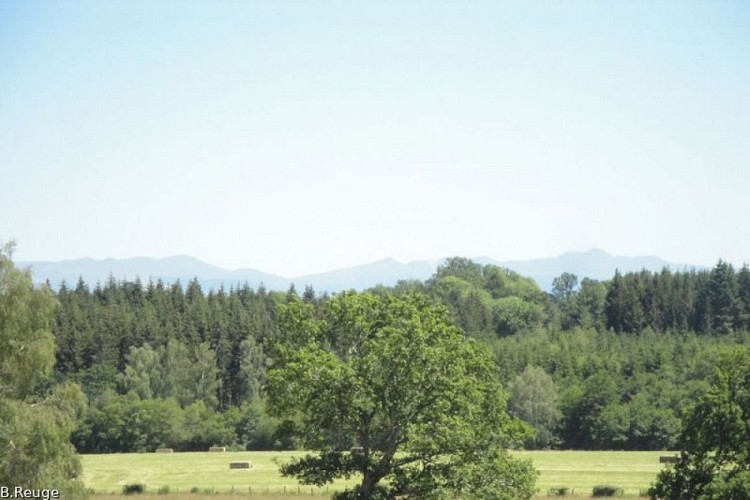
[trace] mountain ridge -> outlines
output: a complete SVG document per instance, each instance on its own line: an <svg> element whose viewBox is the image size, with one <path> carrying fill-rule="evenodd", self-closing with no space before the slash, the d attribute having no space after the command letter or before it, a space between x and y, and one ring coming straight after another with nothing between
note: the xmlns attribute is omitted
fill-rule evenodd
<svg viewBox="0 0 750 500"><path fill-rule="evenodd" d="M426 280L445 259L411 261L403 263L389 257L368 263L324 272L312 273L289 278L265 272L254 268L224 269L188 255L175 255L162 258L136 257L121 259L93 259L88 257L58 261L30 261L17 263L21 267L31 267L34 280L38 283L48 281L56 289L64 280L69 286L82 278L89 284L103 283L111 276L118 280L160 280L166 283L180 282L184 284L196 277L205 290L247 284L255 288L262 286L269 290L285 291L293 284L298 288L311 286L318 291L337 292L348 289L362 290L378 285L392 286L400 280ZM550 290L553 279L564 272L576 274L581 279L585 277L601 280L611 278L615 271L626 272L643 270L658 271L665 267L675 270L704 268L698 265L672 263L653 255L630 257L612 255L598 247L584 252L567 252L556 257L501 261L485 256L472 258L476 263L498 265L532 278L543 290Z"/></svg>

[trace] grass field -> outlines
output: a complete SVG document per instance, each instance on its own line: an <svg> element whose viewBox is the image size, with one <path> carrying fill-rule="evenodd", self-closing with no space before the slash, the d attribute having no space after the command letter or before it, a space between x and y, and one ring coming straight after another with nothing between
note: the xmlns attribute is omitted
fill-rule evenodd
<svg viewBox="0 0 750 500"><path fill-rule="evenodd" d="M594 485L612 485L622 488L625 495L637 497L640 491L648 488L664 465L659 463L659 456L671 454L666 452L585 451L526 451L522 452L513 452L514 456L531 459L535 467L540 473L536 486L545 494L552 487L567 487L575 490L576 494L582 496L589 496Z"/></svg>
<svg viewBox="0 0 750 500"><path fill-rule="evenodd" d="M171 492L189 492L196 487L201 491L248 493L297 493L303 490L310 496L310 487L300 486L293 478L284 478L279 474L277 463L286 461L295 456L299 456L300 452L234 452L220 453L197 452L191 453L156 454L125 454L83 455L83 480L86 486L97 492L120 492L123 485L137 483L146 485L147 491L156 492L160 487L168 486ZM343 489L350 484L354 484L354 480L338 482L326 488L313 488L313 493L324 494ZM252 464L251 470L229 470L229 462L249 460Z"/></svg>
<svg viewBox="0 0 750 500"><path fill-rule="evenodd" d="M356 481L340 481L328 487L318 488L298 485L293 479L280 477L277 464L299 454L299 452L242 452L210 453L82 455L85 485L100 494L121 493L123 484L140 483L145 484L148 492L157 492L160 487L169 486L170 494L177 493L182 497L197 500L202 496L188 493L195 487L202 493L212 492L211 499L236 498L237 494L253 493L253 497L277 499L296 498L300 495L324 497ZM662 466L658 458L666 452L596 452L574 451L523 451L512 453L517 457L530 459L541 474L536 483L541 496L545 496L548 489L555 487L567 487L575 490L576 496L588 497L595 485L603 484L621 487L627 496L634 497L649 486ZM229 461L252 461L252 470L229 470ZM233 493L235 495L217 495L217 493ZM178 496L170 496L173 500Z"/></svg>

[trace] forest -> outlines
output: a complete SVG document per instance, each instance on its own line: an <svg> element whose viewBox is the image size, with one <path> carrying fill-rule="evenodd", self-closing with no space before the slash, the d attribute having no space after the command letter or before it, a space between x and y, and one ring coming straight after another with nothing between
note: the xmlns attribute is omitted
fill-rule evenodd
<svg viewBox="0 0 750 500"><path fill-rule="evenodd" d="M722 354L750 341L750 270L721 262L709 270L616 273L611 280L600 282L565 274L555 279L551 292L543 292L533 281L508 270L458 257L446 260L429 280L401 282L393 287L376 287L367 292L375 296L422 294L444 307L465 336L489 346L496 362L498 376L507 392L509 412L536 430L521 444L527 448L654 450L680 448L681 423L687 409L708 389L709 381ZM332 297L307 288L300 293L293 287L284 293L241 287L204 291L195 279L188 284L109 280L105 283L64 284L54 294L58 303L52 328L57 346L53 385L68 381L80 384L89 404L81 414L71 440L80 453L147 451L166 446L179 450L203 450L212 445L226 445L233 449L264 450L296 449L302 445L298 421L274 417L267 411L266 378L275 361L271 346L283 341L294 311L304 309L312 317L324 317L332 306Z"/></svg>

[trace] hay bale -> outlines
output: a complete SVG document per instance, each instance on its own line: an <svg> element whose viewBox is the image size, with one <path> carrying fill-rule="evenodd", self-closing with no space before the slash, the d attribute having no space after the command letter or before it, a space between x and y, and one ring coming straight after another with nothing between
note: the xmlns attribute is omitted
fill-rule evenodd
<svg viewBox="0 0 750 500"><path fill-rule="evenodd" d="M213 446L209 448L209 452L226 452L226 447L214 446Z"/></svg>
<svg viewBox="0 0 750 500"><path fill-rule="evenodd" d="M231 469L250 469L251 467L251 462L249 461L245 461L241 462L230 462L229 467Z"/></svg>
<svg viewBox="0 0 750 500"><path fill-rule="evenodd" d="M175 451L171 448L157 448L155 451L155 453L172 453Z"/></svg>

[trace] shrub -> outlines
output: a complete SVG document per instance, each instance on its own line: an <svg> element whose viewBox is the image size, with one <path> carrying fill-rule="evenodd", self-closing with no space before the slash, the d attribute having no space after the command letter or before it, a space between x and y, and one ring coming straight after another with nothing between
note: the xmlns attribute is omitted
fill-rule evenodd
<svg viewBox="0 0 750 500"><path fill-rule="evenodd" d="M127 495L134 494L140 494L144 493L146 489L145 485L141 484L127 484L122 487L123 494Z"/></svg>
<svg viewBox="0 0 750 500"><path fill-rule="evenodd" d="M609 497L618 496L622 494L622 490L618 487L606 485L602 485L598 486L594 486L592 496L595 497Z"/></svg>
<svg viewBox="0 0 750 500"><path fill-rule="evenodd" d="M551 496L566 496L570 493L570 489L566 487L558 487L556 488L552 488L548 490L548 495Z"/></svg>
<svg viewBox="0 0 750 500"><path fill-rule="evenodd" d="M170 492L170 487L167 485L163 486L158 489L158 494L162 495L165 494L169 494Z"/></svg>
<svg viewBox="0 0 750 500"><path fill-rule="evenodd" d="M200 493L200 488L196 486L195 486L191 488L190 493L191 493L195 494Z"/></svg>

